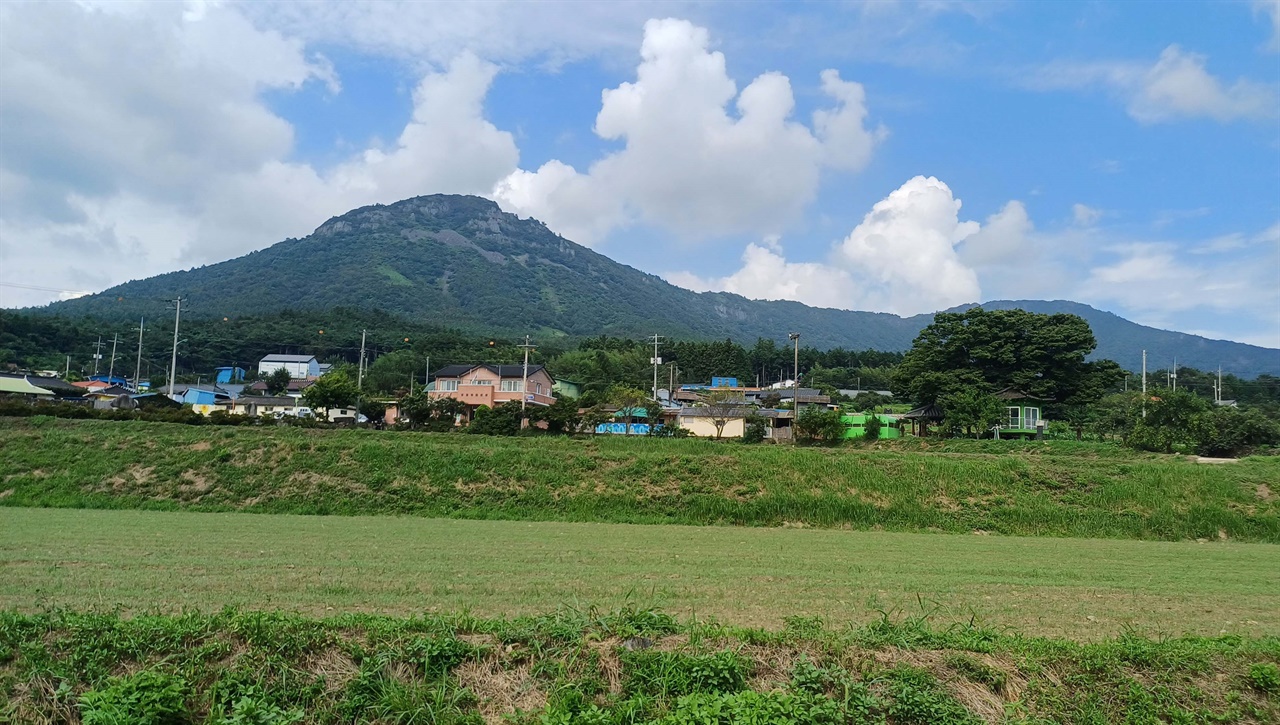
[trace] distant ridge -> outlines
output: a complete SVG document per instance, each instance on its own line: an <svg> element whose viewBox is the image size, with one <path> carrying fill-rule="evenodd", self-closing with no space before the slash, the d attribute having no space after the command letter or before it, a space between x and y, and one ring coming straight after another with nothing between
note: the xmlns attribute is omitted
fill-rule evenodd
<svg viewBox="0 0 1280 725"><path fill-rule="evenodd" d="M327 221L306 238L285 240L266 249L220 263L125 283L94 295L31 309L35 312L131 319L155 312L156 300L183 294L189 314L200 316L239 316L286 309L321 310L337 307L376 309L438 324L489 333L549 336L642 336L656 333L686 338L785 339L787 332L800 332L806 345L904 351L933 315L901 317L892 314L816 308L795 302L751 300L731 293L695 293L613 260L551 232L542 222L505 213L491 200L472 196L434 195L356 209ZM998 301L983 303L989 309L1021 308L1033 312L1078 314L1090 323L1099 342L1097 353L1135 371L1146 348L1151 369L1171 365L1175 355L1181 365L1213 370L1220 366L1238 375L1280 374L1280 351L1142 326L1083 304L1067 301Z"/></svg>

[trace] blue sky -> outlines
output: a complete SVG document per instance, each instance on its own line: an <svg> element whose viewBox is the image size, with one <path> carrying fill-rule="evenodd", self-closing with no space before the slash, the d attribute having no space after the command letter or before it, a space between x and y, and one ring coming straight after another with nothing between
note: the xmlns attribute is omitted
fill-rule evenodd
<svg viewBox="0 0 1280 725"><path fill-rule="evenodd" d="M694 289L723 289L753 297L913 314L967 302L1007 298L1074 299L1156 326L1280 348L1280 2L1144 3L403 3L5 4L0 16L0 305L37 304L160 272L220 261L308 231L355 206L436 192L481 194L625 263Z"/></svg>

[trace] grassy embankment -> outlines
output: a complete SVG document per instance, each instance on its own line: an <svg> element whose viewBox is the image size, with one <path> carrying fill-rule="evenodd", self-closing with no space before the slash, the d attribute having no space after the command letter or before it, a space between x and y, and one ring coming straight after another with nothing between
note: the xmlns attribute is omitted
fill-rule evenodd
<svg viewBox="0 0 1280 725"><path fill-rule="evenodd" d="M483 617L545 613L563 604L612 608L639 601L681 617L710 616L737 625L776 627L789 615L821 616L830 622L867 623L879 610L928 614L935 624L978 622L1027 634L1091 641L1133 630L1150 635L1280 635L1280 546L1268 544L1164 542L750 528L450 520L409 517L333 517L128 511L0 509L0 608L34 613L48 607L121 611L128 614L280 608L316 616L355 612L401 616L428 611L470 611Z"/></svg>
<svg viewBox="0 0 1280 725"><path fill-rule="evenodd" d="M29 616L0 613L0 718L25 723L289 723L662 723L668 725L755 723L954 725L977 723L1274 723L1280 716L1280 639L1186 638L1155 642L1130 635L1090 645L1011 636L971 626L935 631L917 620L883 621L859 628L826 628L819 619L795 618L779 631L731 628L711 622L678 622L656 610L632 609L603 614L592 610L562 610L550 616L495 620L446 615L396 619L357 614L318 621L276 612L133 618L64 612Z"/></svg>
<svg viewBox="0 0 1280 725"><path fill-rule="evenodd" d="M32 418L0 421L0 505L322 514L402 514L464 518L693 524L800 525L905 531L989 532L1014 535L1184 540L1202 538L1280 543L1280 501L1272 490L1280 476L1280 459L1248 459L1224 465L1200 465L1181 457L1136 454L1111 446L1067 442L954 444L931 450L884 444L883 449L812 449L697 440L519 439L365 431L246 428Z"/></svg>

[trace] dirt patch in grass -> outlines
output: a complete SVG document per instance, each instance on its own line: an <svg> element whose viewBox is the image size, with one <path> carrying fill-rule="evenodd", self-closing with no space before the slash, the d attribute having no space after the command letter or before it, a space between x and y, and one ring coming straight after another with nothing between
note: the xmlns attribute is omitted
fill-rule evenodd
<svg viewBox="0 0 1280 725"><path fill-rule="evenodd" d="M341 477L313 472L295 472L287 478L286 486L282 488L282 493L286 492L308 494L324 491L341 490L358 494L366 494L370 492L365 484Z"/></svg>
<svg viewBox="0 0 1280 725"><path fill-rule="evenodd" d="M149 466L145 467L134 463L123 474L107 479L108 487L99 488L100 491L109 491L122 492L128 489L135 489L148 486L153 481L155 466Z"/></svg>
<svg viewBox="0 0 1280 725"><path fill-rule="evenodd" d="M207 476L193 469L188 469L181 474L180 479L185 482L178 486L178 490L184 494L202 494L207 492L214 486L214 482Z"/></svg>
<svg viewBox="0 0 1280 725"><path fill-rule="evenodd" d="M15 489L7 489L0 492L0 499L6 498L12 495L15 491Z"/></svg>
<svg viewBox="0 0 1280 725"><path fill-rule="evenodd" d="M1276 497L1268 485L1264 483L1265 484L1258 484L1255 490L1255 495L1264 502L1269 502L1274 501Z"/></svg>
<svg viewBox="0 0 1280 725"><path fill-rule="evenodd" d="M587 647L597 654L600 671L611 694L616 695L622 693L622 666L618 652L621 642L618 638L610 638L610 639L587 642Z"/></svg>
<svg viewBox="0 0 1280 725"><path fill-rule="evenodd" d="M303 664L302 669L322 679L325 691L331 693L337 692L345 689L347 685L359 672L359 666L345 653L337 649L327 649L322 652L310 655Z"/></svg>
<svg viewBox="0 0 1280 725"><path fill-rule="evenodd" d="M531 673L531 664L527 661L517 663L505 662L498 656L490 656L477 661L467 661L458 666L454 671L460 685L475 694L479 713L486 723L497 725L509 722L509 715L516 712L532 712L544 708L547 703L547 696Z"/></svg>
<svg viewBox="0 0 1280 725"><path fill-rule="evenodd" d="M878 492L861 490L856 488L848 488L847 494L864 502L878 509L884 509L892 506L892 500L887 496Z"/></svg>
<svg viewBox="0 0 1280 725"><path fill-rule="evenodd" d="M749 645L742 648L740 653L750 659L754 665L751 676L748 681L748 688L761 692L783 690L791 680L796 664L804 658L815 664L820 664L822 659L821 649L814 643L808 642L803 647Z"/></svg>
<svg viewBox="0 0 1280 725"><path fill-rule="evenodd" d="M211 450L212 446L209 440L202 440L189 446L188 449L192 451L206 451Z"/></svg>

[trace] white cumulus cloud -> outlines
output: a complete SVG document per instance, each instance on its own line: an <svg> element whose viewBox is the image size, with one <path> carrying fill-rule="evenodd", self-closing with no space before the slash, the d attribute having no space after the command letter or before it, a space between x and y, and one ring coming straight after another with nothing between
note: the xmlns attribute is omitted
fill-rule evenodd
<svg viewBox="0 0 1280 725"><path fill-rule="evenodd" d="M791 299L826 307L893 312L904 315L930 312L959 304L980 301L981 291L976 272L961 259L956 245L986 230L977 222L959 220L960 203L946 184L935 178L918 176L905 183L874 207L845 239L834 245L826 262L787 262L779 245L750 245L743 256L743 267L727 277L706 279L686 273L668 274L670 282L698 290L727 291L758 299ZM998 227L1005 224L1003 216L992 217Z"/></svg>
<svg viewBox="0 0 1280 725"><path fill-rule="evenodd" d="M5 32L0 51L0 167L0 263L5 277L56 288L94 289L196 263L218 261L307 233L328 217L361 205L438 192L485 194L518 166L515 138L484 119L483 101L498 68L469 53L459 54L444 70L425 72L413 94L413 114L393 143L360 152L327 169L292 160L293 126L269 109L260 96L267 89L291 90L311 81L341 92L331 66L297 40L256 27L233 6L199 2L186 7L163 4L122 5L8 4L0 7L0 27L22 27L22 33ZM7 287L1 291L3 305L39 304L51 294ZM57 250L67 262L50 268L47 250Z"/></svg>
<svg viewBox="0 0 1280 725"><path fill-rule="evenodd" d="M1280 114L1280 96L1272 86L1242 78L1228 84L1206 69L1207 55L1185 51L1176 44L1165 48L1155 62L1151 65L1128 61L1085 63L1056 63L1042 68L1029 79L1028 84L1041 90L1103 88L1123 101L1130 116L1141 123L1152 124L1187 118L1206 117L1222 122L1271 119Z"/></svg>
<svg viewBox="0 0 1280 725"><path fill-rule="evenodd" d="M822 72L822 89L833 105L814 113L812 129L792 118L795 102L790 80L778 72L763 73L740 91L728 74L723 53L711 51L708 30L679 19L647 21L635 80L604 91L594 130L601 138L623 142L625 147L594 162L585 172L551 160L535 172L520 170L497 186L494 193L506 208L543 219L552 228L586 244L594 243L613 227L640 220L695 238L751 231L777 233L815 197L822 169L857 170L864 166L885 130L866 127L865 91L859 84L841 79L835 70Z"/></svg>

